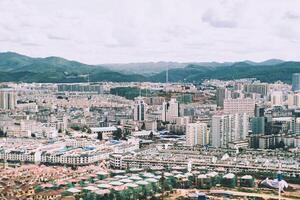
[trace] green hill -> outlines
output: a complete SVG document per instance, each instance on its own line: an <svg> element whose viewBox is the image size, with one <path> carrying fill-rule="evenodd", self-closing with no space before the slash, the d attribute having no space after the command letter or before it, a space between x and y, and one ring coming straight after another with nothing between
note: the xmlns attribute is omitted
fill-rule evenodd
<svg viewBox="0 0 300 200"><path fill-rule="evenodd" d="M67 60L59 57L33 58L12 52L7 52L3 53L0 53L0 81L12 81L35 82L86 82L89 75L91 81L143 81L144 76L136 75L124 75L118 72L112 71L104 67L100 66L89 65L74 61Z"/></svg>
<svg viewBox="0 0 300 200"><path fill-rule="evenodd" d="M134 71L123 73L120 71L112 71L118 69L109 66L105 67L98 65L89 65L74 61L67 60L59 57L33 58L12 52L0 53L0 81L43 82L85 82L89 79L91 81L108 81L121 82L142 81L165 82L166 78L166 72L161 69L152 75L147 75L139 74ZM200 82L206 79L217 79L228 80L244 78L256 78L265 82L273 82L279 80L286 82L291 82L292 73L300 72L300 62L295 62L291 61L287 62L280 60L272 59L259 63L250 61L246 61L233 63L219 63L215 62L205 63L182 64L174 62L164 63L153 63L155 69L161 65L168 65L169 69L169 82ZM148 69L152 63L146 63ZM141 69L146 64L140 64Z"/></svg>
<svg viewBox="0 0 300 200"><path fill-rule="evenodd" d="M215 79L228 80L246 78L256 78L259 80L266 82L273 82L279 80L289 83L291 83L292 73L300 73L300 62L290 62L282 62L274 64L275 65L269 64L259 65L255 64L253 65L246 62L240 62L232 64L232 65L216 67L205 67L193 64L181 69L175 69L169 70L169 80L175 82L179 81L194 82L200 82L206 79ZM151 77L152 80L157 81L164 81L166 72L162 72Z"/></svg>

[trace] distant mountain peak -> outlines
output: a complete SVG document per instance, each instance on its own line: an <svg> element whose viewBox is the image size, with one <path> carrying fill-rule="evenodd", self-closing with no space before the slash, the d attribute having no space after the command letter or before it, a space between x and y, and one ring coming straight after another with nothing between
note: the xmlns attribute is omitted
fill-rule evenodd
<svg viewBox="0 0 300 200"><path fill-rule="evenodd" d="M6 52L0 52L0 56L2 57L6 57L4 56L9 57L19 57L28 58L30 57L14 52L8 51Z"/></svg>
<svg viewBox="0 0 300 200"><path fill-rule="evenodd" d="M280 64L284 62L285 62L285 61L278 59L270 59L266 60L262 62L258 63L260 64L265 65L271 65Z"/></svg>

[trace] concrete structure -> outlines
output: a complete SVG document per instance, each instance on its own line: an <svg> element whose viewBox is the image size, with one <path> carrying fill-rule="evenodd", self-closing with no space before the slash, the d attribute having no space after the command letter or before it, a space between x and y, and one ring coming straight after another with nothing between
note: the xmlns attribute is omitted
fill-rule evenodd
<svg viewBox="0 0 300 200"><path fill-rule="evenodd" d="M11 110L15 109L17 103L16 98L16 93L14 89L10 88L1 88L0 91L0 108L6 110Z"/></svg>
<svg viewBox="0 0 300 200"><path fill-rule="evenodd" d="M262 96L267 96L268 94L268 84L266 83L254 83L250 84L245 84L244 87L244 92L247 93L257 93L261 95Z"/></svg>
<svg viewBox="0 0 300 200"><path fill-rule="evenodd" d="M172 98L169 102L163 102L162 109L162 121L169 121L169 122L173 120L175 118L180 116L180 113L179 104L176 99Z"/></svg>
<svg viewBox="0 0 300 200"><path fill-rule="evenodd" d="M75 84L59 84L58 87L58 92L74 92L89 93L93 93L102 94L103 92L103 88L102 84L97 84L81 83L77 83Z"/></svg>
<svg viewBox="0 0 300 200"><path fill-rule="evenodd" d="M189 122L190 118L187 116L183 116L185 117L178 117L174 118L174 122L178 125L187 125Z"/></svg>
<svg viewBox="0 0 300 200"><path fill-rule="evenodd" d="M135 121L139 121L141 122L145 120L146 109L146 105L144 101L141 97L139 97L135 99L134 112L134 119Z"/></svg>
<svg viewBox="0 0 300 200"><path fill-rule="evenodd" d="M282 91L275 91L271 93L271 105L274 106L279 106L283 105L283 95Z"/></svg>
<svg viewBox="0 0 300 200"><path fill-rule="evenodd" d="M142 150L135 154L110 154L110 166L121 169L136 168L147 168L160 169L166 167L171 168L180 166L186 170L187 163L192 159L193 161L192 166L195 170L199 168L210 171L221 170L224 172L243 172L256 173L260 172L275 173L278 171L278 163L283 163L281 170L287 176L295 176L295 174L300 175L300 171L298 167L300 161L288 159L296 154L288 152L269 150L248 150L246 149L240 153L238 157L230 156L226 159L220 159L226 154L234 155L236 153L236 149L229 149L211 148L205 149L202 147L173 145L166 148L163 147L164 144L158 145L154 148ZM279 159L279 162L274 162L274 161ZM244 145L244 142L239 144Z"/></svg>
<svg viewBox="0 0 300 200"><path fill-rule="evenodd" d="M215 147L220 147L224 148L227 147L229 142L232 142L240 140L245 140L248 134L249 118L248 116L245 112L244 114L224 115L214 115L212 118L212 130L211 128L212 136L212 146Z"/></svg>
<svg viewBox="0 0 300 200"><path fill-rule="evenodd" d="M188 123L186 126L186 144L189 145L193 146L196 145L207 145L209 142L208 132L207 125L206 123L196 122L198 123Z"/></svg>
<svg viewBox="0 0 300 200"><path fill-rule="evenodd" d="M23 163L21 162L30 163L34 163L38 164L41 163L53 165L83 166L93 164L103 160L108 159L109 153L123 153L135 151L139 149L139 140L135 138L129 139L126 141L116 141L103 143L98 140L88 140L85 138L67 139L69 140L63 141L50 142L47 140L25 139L15 138L11 138L7 139L0 139L0 162L4 160L8 162Z"/></svg>
<svg viewBox="0 0 300 200"><path fill-rule="evenodd" d="M288 95L288 108L300 108L300 93L292 93Z"/></svg>
<svg viewBox="0 0 300 200"><path fill-rule="evenodd" d="M216 91L216 100L217 106L222 107L224 106L224 101L226 97L227 99L227 89L225 88L217 88Z"/></svg>
<svg viewBox="0 0 300 200"><path fill-rule="evenodd" d="M100 138L104 139L102 140L107 140L112 139L112 136L113 132L117 130L117 128L113 126L111 127L95 127L91 128L91 133L94 134L101 135Z"/></svg>
<svg viewBox="0 0 300 200"><path fill-rule="evenodd" d="M292 90L295 91L300 91L300 73L294 73L292 76Z"/></svg>
<svg viewBox="0 0 300 200"><path fill-rule="evenodd" d="M295 119L294 128L294 133L298 136L300 136L300 118L299 117Z"/></svg>
<svg viewBox="0 0 300 200"><path fill-rule="evenodd" d="M289 134L278 134L268 135L258 134L254 134L249 136L250 146L251 148L260 149L270 149L287 147L292 149L295 148L296 150L300 148L300 138L299 134L298 136L294 134L293 135Z"/></svg>
<svg viewBox="0 0 300 200"><path fill-rule="evenodd" d="M224 112L227 114L234 114L239 113L239 114L243 113L247 113L249 116L250 117L254 116L255 106L255 100L248 98L242 98L238 99L228 99L224 100Z"/></svg>
<svg viewBox="0 0 300 200"><path fill-rule="evenodd" d="M265 134L265 117L254 117L253 119L252 117L251 124L251 129L253 134Z"/></svg>

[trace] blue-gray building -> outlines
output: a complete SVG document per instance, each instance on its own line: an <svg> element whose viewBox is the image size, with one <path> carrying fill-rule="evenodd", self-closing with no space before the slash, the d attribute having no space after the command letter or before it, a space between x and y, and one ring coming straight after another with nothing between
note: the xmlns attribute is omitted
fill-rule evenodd
<svg viewBox="0 0 300 200"><path fill-rule="evenodd" d="M295 91L300 91L300 73L294 73L292 76L292 90Z"/></svg>
<svg viewBox="0 0 300 200"><path fill-rule="evenodd" d="M254 117L253 119L252 117L251 125L252 133L255 134L265 134L265 117Z"/></svg>

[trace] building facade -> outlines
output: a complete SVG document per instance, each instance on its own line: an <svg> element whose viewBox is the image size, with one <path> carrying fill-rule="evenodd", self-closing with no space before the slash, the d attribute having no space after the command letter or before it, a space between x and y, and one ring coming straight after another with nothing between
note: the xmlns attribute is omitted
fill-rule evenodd
<svg viewBox="0 0 300 200"><path fill-rule="evenodd" d="M179 104L176 99L172 98L169 102L163 102L162 109L162 121L163 121L167 122L165 121L171 122L169 121L175 120L173 119L180 116L180 113Z"/></svg>
<svg viewBox="0 0 300 200"><path fill-rule="evenodd" d="M282 91L275 91L271 93L271 105L274 106L279 106L283 105L283 95Z"/></svg>
<svg viewBox="0 0 300 200"><path fill-rule="evenodd" d="M145 120L146 106L146 105L143 99L139 97L135 99L134 112L134 119L135 121L139 121L141 122Z"/></svg>
<svg viewBox="0 0 300 200"><path fill-rule="evenodd" d="M292 90L295 91L300 91L300 73L294 73L292 76Z"/></svg>
<svg viewBox="0 0 300 200"><path fill-rule="evenodd" d="M224 112L227 114L236 114L247 113L247 115L251 117L254 116L255 106L255 101L254 99L246 98L242 98L238 99L225 99L224 102Z"/></svg>
<svg viewBox="0 0 300 200"><path fill-rule="evenodd" d="M226 97L227 89L225 88L217 88L216 93L216 100L217 106L222 107L224 106L224 101Z"/></svg>
<svg viewBox="0 0 300 200"><path fill-rule="evenodd" d="M268 94L268 84L266 83L253 83L251 84L245 84L244 87L244 92L249 93L257 93L263 96L267 96Z"/></svg>
<svg viewBox="0 0 300 200"><path fill-rule="evenodd" d="M186 144L191 146L200 145L207 145L209 141L207 125L206 123L196 122L198 123L188 123L186 126Z"/></svg>
<svg viewBox="0 0 300 200"><path fill-rule="evenodd" d="M17 101L16 98L16 91L14 89L10 88L3 88L1 89L0 90L0 108L6 110L12 110L16 108Z"/></svg>
<svg viewBox="0 0 300 200"><path fill-rule="evenodd" d="M249 119L248 114L245 113L241 114L237 114L231 115L233 114L214 115L212 118L212 127L211 132L212 138L211 142L213 147L220 147L224 148L228 147L228 143L241 140L245 140L248 134Z"/></svg>

